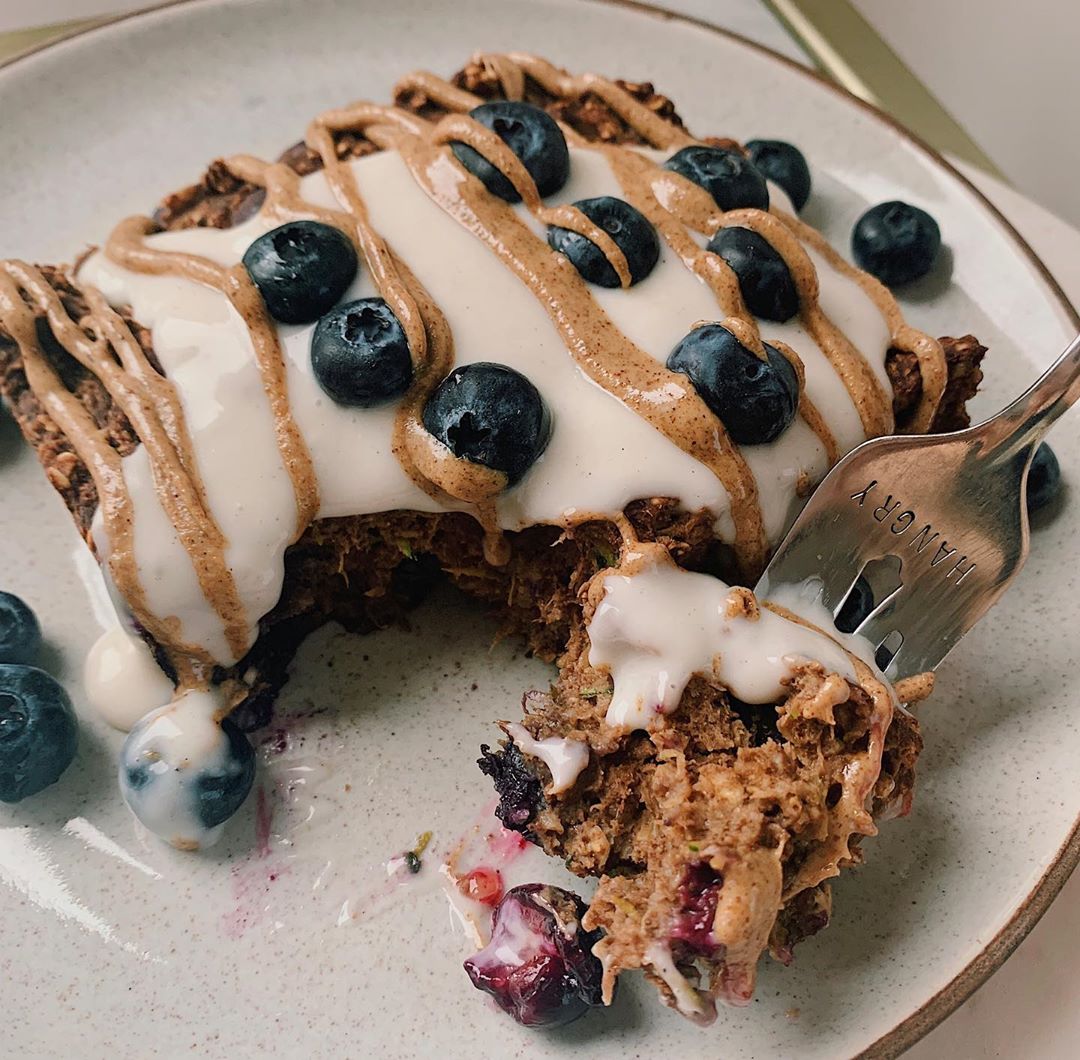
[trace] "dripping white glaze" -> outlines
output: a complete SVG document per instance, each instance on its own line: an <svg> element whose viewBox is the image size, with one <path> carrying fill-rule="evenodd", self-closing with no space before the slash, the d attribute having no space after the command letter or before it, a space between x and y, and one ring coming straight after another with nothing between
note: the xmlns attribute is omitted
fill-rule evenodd
<svg viewBox="0 0 1080 1060"><path fill-rule="evenodd" d="M827 636L762 608L751 618L731 607L733 591L726 583L707 575L683 571L666 557L650 552L630 574L613 571L603 577L604 594L589 623L590 664L611 674L615 688L605 721L618 730L648 729L658 717L676 709L689 678L698 673L722 683L740 700L753 704L777 702L784 694L786 683L799 661L814 661L850 680L857 679L848 655Z"/></svg>
<svg viewBox="0 0 1080 1060"><path fill-rule="evenodd" d="M687 509L708 508L715 516L719 537L729 541L735 536L726 491L713 473L580 372L538 301L487 249L426 196L396 152L386 151L351 163L375 228L410 266L444 312L454 336L456 364L488 359L518 368L536 384L553 411L554 430L548 450L519 485L498 498L498 519L504 529L569 521L584 513L618 514L632 499L655 496L677 497ZM274 438L274 426L246 327L222 294L180 277L139 274L122 268L98 252L80 270L80 280L97 286L114 305L127 305L152 334L155 352L179 394L211 509L229 543L226 556L246 611L251 644L260 618L274 606L281 592L284 553L295 531L295 496ZM394 407L372 410L343 409L323 393L310 370L309 348L312 326L279 326L285 356L290 404L313 461L321 495L320 517L405 509L432 511L442 507L410 481L390 449ZM124 473L139 525L134 550L150 610L178 618L181 636L223 663L235 661L218 617L204 599L192 565L158 499L142 447L123 460ZM695 322L721 316L711 291L664 246L653 274L629 290L592 290L617 327L661 362ZM827 468L824 447L800 417L774 444L742 449L757 481L769 540L778 541L795 507L799 480L817 481ZM858 414L836 373L802 326L763 324L763 338L788 342L806 364L806 393L824 413L842 450L864 440ZM861 288L812 254L819 271L822 307L841 325L881 378L890 336L882 316ZM260 213L233 229L190 228L147 237L154 248L195 253L227 266L237 263L253 240L276 223ZM618 184L601 152L574 148L570 180L559 201L618 192ZM337 205L322 172L303 179L302 196L317 206ZM371 277L363 269L346 298L374 295Z"/></svg>
<svg viewBox="0 0 1080 1060"><path fill-rule="evenodd" d="M649 968L663 980L670 990L677 1009L681 1014L698 1022L709 1023L715 1016L715 1008L711 1000L694 987L678 969L668 946L657 942L652 944L645 953L645 958Z"/></svg>
<svg viewBox="0 0 1080 1060"><path fill-rule="evenodd" d="M117 625L102 634L89 651L84 662L84 687L88 702L112 727L127 732L148 712L169 703L173 695L173 685L159 667L143 641Z"/></svg>
<svg viewBox="0 0 1080 1060"><path fill-rule="evenodd" d="M197 779L202 772L223 769L229 752L228 739L217 719L224 712L222 703L215 691L193 690L184 693L172 702L150 713L137 724L125 745L125 760L147 763L150 776L146 783L133 786L122 762L119 773L120 790L126 803L141 823L153 833L180 849L195 850L211 846L220 836L223 826L207 827L197 814Z"/></svg>
<svg viewBox="0 0 1080 1060"><path fill-rule="evenodd" d="M588 764L590 756L589 746L585 742L567 738L551 737L541 740L535 740L521 724L508 724L504 729L522 752L540 760L550 769L552 781L548 789L549 794L558 794L569 789Z"/></svg>

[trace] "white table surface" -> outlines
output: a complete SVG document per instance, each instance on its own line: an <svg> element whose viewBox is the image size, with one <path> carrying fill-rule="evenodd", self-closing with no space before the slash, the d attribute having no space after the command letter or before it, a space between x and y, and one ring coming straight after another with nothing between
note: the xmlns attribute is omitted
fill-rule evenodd
<svg viewBox="0 0 1080 1060"><path fill-rule="evenodd" d="M989 1060L995 1058L1034 1060L1074 1060L1080 1056L1080 1010L1074 985L1080 978L1080 873L1071 879L1048 913L997 974L962 1007L906 1055L911 1060ZM1041 256L1075 304L1080 305L1080 233L1029 200L985 174L962 165L968 175L1007 216ZM805 61L803 52L761 0L652 0L655 5L709 21L756 40L796 60ZM65 20L137 5L119 0L0 0L0 31Z"/></svg>

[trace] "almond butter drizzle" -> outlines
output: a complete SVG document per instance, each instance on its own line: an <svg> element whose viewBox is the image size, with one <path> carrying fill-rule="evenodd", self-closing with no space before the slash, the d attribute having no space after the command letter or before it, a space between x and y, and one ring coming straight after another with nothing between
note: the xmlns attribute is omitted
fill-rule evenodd
<svg viewBox="0 0 1080 1060"><path fill-rule="evenodd" d="M459 112L434 123L395 107L359 103L325 112L309 126L306 142L322 159L325 176L342 209L329 211L302 200L298 176L285 166L238 155L227 163L236 176L268 189L264 212L280 219L316 217L348 234L407 336L416 374L396 417L393 450L413 480L433 496L447 495L472 505L486 532L489 557L506 557L493 502L506 477L458 458L424 431L420 417L425 400L453 363L453 340L443 315L413 274L372 227L352 166L337 157L334 132L363 130L378 147L398 149L417 182L440 207L483 242L526 284L551 317L571 355L588 376L716 474L729 493L738 558L748 572L762 566L768 548L755 479L741 453L687 381L628 340L602 311L577 272L456 161L447 143L462 141L481 153L510 180L535 218L579 233L601 248L625 287L630 278L626 257L609 235L571 205L545 207L526 168L495 133ZM0 321L20 344L31 388L70 439L95 478L113 549L109 567L137 616L161 644L196 660L206 653L179 642L178 621L148 615L132 548L131 508L119 458L43 357L20 287L48 317L58 340L106 386L146 446L163 504L194 563L203 591L222 619L234 651L247 621L224 557L225 541L209 510L178 400L170 384L148 366L123 322L94 290L85 291L92 313L77 325L45 294L45 279L8 262L0 293ZM699 247L690 234L738 224L760 232L786 260L800 294L801 319L848 389L868 435L892 430L891 402L863 357L819 308L815 270L802 244L809 245L840 273L860 284L883 313L896 345L917 354L924 391L910 430L927 430L943 391L947 371L940 343L905 324L894 299L883 286L844 261L815 230L777 209L720 211L706 192L627 147L584 144L605 154L627 197L656 227L670 248L714 293L728 329L759 356L766 357L757 322L748 312L733 273L723 260ZM152 249L144 240L154 227L147 218L133 217L117 225L105 249L111 259L134 272L181 277L224 293L247 326L274 421L279 453L292 482L297 504L296 538L318 514L319 490L311 459L289 406L284 360L275 327L242 264L227 269L200 256ZM595 94L653 146L670 150L699 143L686 131L651 110L615 83L593 74L574 76L533 55L481 55L510 100L524 97L526 77L561 99ZM468 111L483 100L427 72L403 78L396 91L416 91L452 112ZM835 439L801 385L799 412L824 445L830 464L840 456ZM790 348L777 342L778 348L804 380L803 363ZM107 341L121 363L99 354ZM584 145L583 137L565 128L569 142ZM87 326L100 338L88 339L79 325Z"/></svg>
<svg viewBox="0 0 1080 1060"><path fill-rule="evenodd" d="M298 539L316 515L319 507L318 484L306 443L295 422L289 402L283 354L276 328L257 289L242 264L228 268L194 254L158 250L146 245L145 238L154 228L149 218L135 216L122 221L110 235L105 248L106 257L133 272L151 275L177 276L217 290L225 296L244 322L252 341L255 358L274 420L276 440L283 464L292 482L297 508L296 527L293 540Z"/></svg>
<svg viewBox="0 0 1080 1060"><path fill-rule="evenodd" d="M178 666L188 661L210 665L214 661L199 647L183 643L176 618L158 617L149 610L140 580L134 550L135 525L131 499L126 488L120 456L76 396L66 388L49 361L38 339L37 318L38 312L55 321L68 320L60 332L91 365L105 352L70 321L56 293L37 269L18 261L0 262L0 324L18 346L27 382L48 416L55 421L90 474L97 492L109 542L109 555L104 558L114 580L139 623L162 645L172 646L182 654ZM77 340L69 328L78 332Z"/></svg>

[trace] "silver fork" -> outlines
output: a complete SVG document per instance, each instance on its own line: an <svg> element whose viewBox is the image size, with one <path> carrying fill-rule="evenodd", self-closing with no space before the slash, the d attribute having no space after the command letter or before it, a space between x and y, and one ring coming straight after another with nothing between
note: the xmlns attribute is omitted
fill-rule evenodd
<svg viewBox="0 0 1080 1060"><path fill-rule="evenodd" d="M894 681L933 669L1001 596L1025 562L1030 541L1024 491L1033 453L1053 422L1080 397L1080 336L1029 390L998 414L976 426L948 435L886 437L866 442L841 460L816 490L770 562L756 589L759 599L790 598L793 590L837 614L861 573L891 569L893 587L882 595L875 593L875 606L855 630L878 649L878 662Z"/></svg>

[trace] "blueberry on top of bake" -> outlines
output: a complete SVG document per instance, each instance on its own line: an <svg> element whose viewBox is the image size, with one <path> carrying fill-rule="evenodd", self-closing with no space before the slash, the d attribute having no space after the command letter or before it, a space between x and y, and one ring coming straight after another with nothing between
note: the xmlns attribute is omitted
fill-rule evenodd
<svg viewBox="0 0 1080 1060"><path fill-rule="evenodd" d="M469 117L495 132L522 162L535 183L541 197L552 195L565 184L569 176L569 154L564 136L556 123L544 110L526 103L514 101L499 101L481 104L469 112ZM521 199L513 184L488 159L467 144L454 142L451 148L462 165L481 180L489 192L508 202L515 203Z"/></svg>
<svg viewBox="0 0 1080 1060"><path fill-rule="evenodd" d="M383 404L404 393L413 379L413 367L407 340L402 327L383 298L374 297L355 300L340 306L323 316L312 333L311 358L313 372L321 387L340 405L368 408Z"/></svg>
<svg viewBox="0 0 1080 1060"><path fill-rule="evenodd" d="M649 276L659 257L660 245L655 229L639 211L624 200L609 195L576 201L573 205L610 236L625 256L629 267L631 286ZM620 286L619 277L603 252L586 237L562 227L552 225L548 230L548 243L555 250L565 255L587 281L604 287L615 288Z"/></svg>
<svg viewBox="0 0 1080 1060"><path fill-rule="evenodd" d="M665 168L686 178L708 191L722 210L745 208L769 209L769 196L765 178L750 160L736 150L702 145L693 145L679 150L664 163Z"/></svg>
<svg viewBox="0 0 1080 1060"><path fill-rule="evenodd" d="M457 367L436 388L423 410L423 422L426 429L460 458L506 473L510 485L519 480L545 449L551 432L551 416L538 390L524 375L506 366L487 362L480 362Z"/></svg>
<svg viewBox="0 0 1080 1060"><path fill-rule="evenodd" d="M765 345L765 359L748 349L726 328L718 324L707 324L696 328L680 341L667 360L668 369L687 374L706 404L721 420L732 439L742 446L772 442L783 433L793 420L798 407L799 385L795 370L784 356L772 346Z"/></svg>
<svg viewBox="0 0 1080 1060"><path fill-rule="evenodd" d="M312 322L326 312L340 299L354 279L358 268L356 252L350 240L335 227L314 220L296 220L280 226L255 239L243 256L243 264L259 290L272 317L282 323L299 324Z"/></svg>

